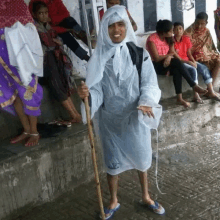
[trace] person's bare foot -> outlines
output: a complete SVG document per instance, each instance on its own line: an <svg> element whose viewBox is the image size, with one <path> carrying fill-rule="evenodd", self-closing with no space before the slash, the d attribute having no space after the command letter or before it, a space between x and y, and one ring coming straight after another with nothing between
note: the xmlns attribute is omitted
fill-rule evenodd
<svg viewBox="0 0 220 220"><path fill-rule="evenodd" d="M73 123L81 123L82 121L82 116L80 115L78 115L70 121Z"/></svg>
<svg viewBox="0 0 220 220"><path fill-rule="evenodd" d="M217 92L208 92L206 95L206 96L211 98L216 97L220 97L220 93L219 95Z"/></svg>
<svg viewBox="0 0 220 220"><path fill-rule="evenodd" d="M35 133L37 134L30 134L30 137L26 143L25 146L28 147L36 146L38 144L40 137L39 133Z"/></svg>
<svg viewBox="0 0 220 220"><path fill-rule="evenodd" d="M114 200L116 201L110 201L110 206L109 204L108 209L113 209L117 206L118 202L118 200Z"/></svg>
<svg viewBox="0 0 220 220"><path fill-rule="evenodd" d="M208 91L205 89L204 89L198 85L195 85L193 88L194 91L202 95L205 95Z"/></svg>
<svg viewBox="0 0 220 220"><path fill-rule="evenodd" d="M11 139L10 143L13 144L19 143L20 142L28 138L30 135L28 132L23 132L23 133L19 135L12 139Z"/></svg>
<svg viewBox="0 0 220 220"><path fill-rule="evenodd" d="M109 210L115 209L118 205L118 200L114 200L116 201L110 201L110 205L106 208ZM113 214L109 213L107 214L105 214L105 218L109 217L109 216ZM101 216L100 215L100 217L101 217Z"/></svg>
<svg viewBox="0 0 220 220"><path fill-rule="evenodd" d="M182 105L186 108L190 108L191 107L190 103L186 101L183 99L178 99L177 102L178 105Z"/></svg>
<svg viewBox="0 0 220 220"><path fill-rule="evenodd" d="M218 93L214 92L212 93L207 93L206 96L208 98L213 99L217 101L220 101L220 95Z"/></svg>
<svg viewBox="0 0 220 220"><path fill-rule="evenodd" d="M154 205L156 203L151 199L142 199L142 203L148 205Z"/></svg>

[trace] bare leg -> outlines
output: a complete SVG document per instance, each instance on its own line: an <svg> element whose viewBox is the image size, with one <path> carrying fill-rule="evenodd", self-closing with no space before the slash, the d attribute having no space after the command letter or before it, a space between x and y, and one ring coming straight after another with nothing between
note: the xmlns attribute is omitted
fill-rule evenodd
<svg viewBox="0 0 220 220"><path fill-rule="evenodd" d="M80 118L81 120L81 117L75 108L74 103L73 105L71 98L70 100L70 96L68 99L62 102L62 104L67 111L68 111L70 116L72 119L73 120L79 119ZM74 122L79 122L82 120L78 121L80 120L76 121Z"/></svg>
<svg viewBox="0 0 220 220"><path fill-rule="evenodd" d="M151 206L150 208L153 209L154 212L161 215L165 213L165 211L163 207L158 203L155 203L151 198L148 191L148 185L147 172L144 172L138 171L141 185L142 191L142 203L148 206L148 207ZM153 208L152 206L153 204Z"/></svg>
<svg viewBox="0 0 220 220"><path fill-rule="evenodd" d="M24 112L23 108L23 104L20 98L18 96L14 102L14 106L17 114L21 122L24 129L24 133L23 133L20 135L16 137L11 140L11 143L16 143L21 141L25 139L29 136L30 130L30 126L29 121L27 116Z"/></svg>
<svg viewBox="0 0 220 220"><path fill-rule="evenodd" d="M177 103L182 105L186 108L189 108L190 107L190 103L186 101L182 98L182 92L181 94L177 94Z"/></svg>
<svg viewBox="0 0 220 220"><path fill-rule="evenodd" d="M72 122L77 122L78 123L82 121L82 117L81 116L76 109L71 98L71 97L68 98L69 104L71 107L73 112L75 113L76 117L72 119Z"/></svg>
<svg viewBox="0 0 220 220"><path fill-rule="evenodd" d="M214 69L213 68L212 73L213 83L212 81L213 87L215 83L218 75L220 71L220 61L218 60Z"/></svg>
<svg viewBox="0 0 220 220"><path fill-rule="evenodd" d="M207 91L208 90L204 89L198 85L196 84L193 88L194 91L203 95L207 93Z"/></svg>
<svg viewBox="0 0 220 220"><path fill-rule="evenodd" d="M110 204L108 208L111 209L115 208L117 205L118 201L117 197L118 183L118 175L113 176L108 174L107 173L107 178L110 194L111 195Z"/></svg>
<svg viewBox="0 0 220 220"><path fill-rule="evenodd" d="M149 205L154 205L154 202L150 197L148 190L148 185L147 172L144 172L138 171L140 182L142 190L142 199L143 203L145 203Z"/></svg>
<svg viewBox="0 0 220 220"><path fill-rule="evenodd" d="M39 135L37 128L37 117L33 116L28 116L28 117L30 124L30 133L31 137L28 140L25 145L26 146L28 147L37 145L39 141L40 136Z"/></svg>

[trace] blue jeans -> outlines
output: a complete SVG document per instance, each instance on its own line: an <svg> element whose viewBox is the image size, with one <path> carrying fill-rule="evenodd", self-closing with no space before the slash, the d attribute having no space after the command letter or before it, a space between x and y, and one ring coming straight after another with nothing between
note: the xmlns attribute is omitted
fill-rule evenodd
<svg viewBox="0 0 220 220"><path fill-rule="evenodd" d="M208 67L203 64L202 64L198 62L197 63L197 69L194 67L186 63L184 63L185 68L186 67L194 81L195 82L198 84L198 75L199 73L203 78L204 82L206 85L210 83L212 83L212 78L209 70ZM198 74L197 73L198 71Z"/></svg>

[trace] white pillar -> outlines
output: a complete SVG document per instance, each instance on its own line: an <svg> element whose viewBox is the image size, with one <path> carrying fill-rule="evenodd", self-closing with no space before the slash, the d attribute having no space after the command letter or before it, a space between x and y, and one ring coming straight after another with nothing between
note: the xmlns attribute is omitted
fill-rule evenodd
<svg viewBox="0 0 220 220"><path fill-rule="evenodd" d="M144 0L127 0L128 8L129 12L136 23L138 28L139 29L135 32L136 34L143 33L145 32L144 27L144 14L143 7L144 9L143 1L146 1Z"/></svg>
<svg viewBox="0 0 220 220"><path fill-rule="evenodd" d="M191 25L195 20L195 7L189 10L190 11L184 10L183 13L183 21L185 29Z"/></svg>
<svg viewBox="0 0 220 220"><path fill-rule="evenodd" d="M208 27L210 31L213 38L213 40L216 46L217 44L217 39L214 28L214 10L216 10L217 6L217 0L212 0L210 5L210 1L208 0L206 0L206 12L208 15L208 20L207 29Z"/></svg>
<svg viewBox="0 0 220 220"><path fill-rule="evenodd" d="M163 19L167 19L171 21L172 20L171 7L171 0L157 0L157 20Z"/></svg>

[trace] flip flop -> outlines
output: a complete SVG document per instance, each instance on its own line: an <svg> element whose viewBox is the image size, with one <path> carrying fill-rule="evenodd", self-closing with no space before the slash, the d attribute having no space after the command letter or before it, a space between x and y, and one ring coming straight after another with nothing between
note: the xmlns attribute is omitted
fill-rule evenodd
<svg viewBox="0 0 220 220"><path fill-rule="evenodd" d="M68 128L70 128L72 125L72 123L68 121L61 121L56 124L59 126L64 126Z"/></svg>
<svg viewBox="0 0 220 220"><path fill-rule="evenodd" d="M202 99L198 98L194 98L193 101L194 102L200 104L204 104L204 101Z"/></svg>
<svg viewBox="0 0 220 220"><path fill-rule="evenodd" d="M145 203L141 200L140 203L141 205L145 206L156 214L160 215L164 215L165 213L165 209L162 207L163 206L156 201L154 203L156 204L152 205L149 205Z"/></svg>
<svg viewBox="0 0 220 220"><path fill-rule="evenodd" d="M112 218L116 211L118 211L120 207L120 203L117 203L116 207L113 209L104 208L104 213L109 216L105 217L105 220L108 220ZM102 217L100 214L100 219L102 219Z"/></svg>

